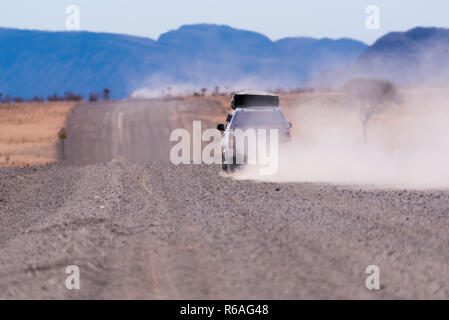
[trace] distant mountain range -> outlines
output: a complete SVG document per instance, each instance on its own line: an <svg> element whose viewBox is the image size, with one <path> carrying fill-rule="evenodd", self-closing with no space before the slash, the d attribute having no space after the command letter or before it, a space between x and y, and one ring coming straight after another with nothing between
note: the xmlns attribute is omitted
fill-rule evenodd
<svg viewBox="0 0 449 320"><path fill-rule="evenodd" d="M332 40L328 39L296 38L288 38L274 42L261 34L232 28L227 26L202 24L185 26L161 35L157 41L146 38L125 35L85 32L54 32L8 29L0 29L0 93L30 98L36 95L47 96L57 92L60 96L66 91L79 93L86 97L91 92L100 92L105 88L110 88L112 98L126 98L134 91L145 88L150 91L170 86L187 87L241 86L265 88L270 87L296 87L301 85L312 75L323 70L349 64L366 49L366 45L361 42L349 39Z"/></svg>
<svg viewBox="0 0 449 320"><path fill-rule="evenodd" d="M369 47L362 42L350 39L337 39L289 38L273 41L261 34L220 25L201 24L184 26L161 35L157 41L146 38L116 34L85 32L51 32L0 28L0 93L29 98L37 95L45 97L56 93L60 95L67 91L82 94L85 98L92 92L97 94L105 88L111 89L111 98L125 98L136 92L145 95L150 95L169 86L174 90L178 89L221 86L230 88L261 89L282 87L287 88L309 85L332 85L352 76L371 76L387 78L400 83L423 81L443 81L449 73L448 55L449 30L433 28L416 28L404 33L396 32L385 35Z"/></svg>

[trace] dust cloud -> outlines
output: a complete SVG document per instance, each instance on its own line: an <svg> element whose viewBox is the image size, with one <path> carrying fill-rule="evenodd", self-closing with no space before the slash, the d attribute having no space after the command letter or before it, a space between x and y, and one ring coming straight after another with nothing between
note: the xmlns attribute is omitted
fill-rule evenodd
<svg viewBox="0 0 449 320"><path fill-rule="evenodd" d="M177 81L175 78L164 75L159 75L157 74L150 77L137 89L131 93L130 97L133 99L143 99L160 98L178 96L189 96L195 93L201 93L202 89L206 89L206 95L210 95L214 93L230 94L230 93L239 91L256 90L265 90L268 88L277 88L279 84L279 79L275 77L268 79L261 79L258 77L252 76L248 76L238 79L224 80L219 78L207 79L207 81Z"/></svg>
<svg viewBox="0 0 449 320"><path fill-rule="evenodd" d="M445 88L403 88L399 90L403 98L403 103L373 117L369 122L367 128L367 142L363 141L362 124L356 110L344 105L345 97L343 92L318 92L300 97L283 107L288 119L293 123L293 142L280 148L280 163L278 173L272 176L258 176L257 171L248 167L234 175L234 179L248 179L281 182L316 182L383 187L421 189L426 188L449 188L449 90Z"/></svg>

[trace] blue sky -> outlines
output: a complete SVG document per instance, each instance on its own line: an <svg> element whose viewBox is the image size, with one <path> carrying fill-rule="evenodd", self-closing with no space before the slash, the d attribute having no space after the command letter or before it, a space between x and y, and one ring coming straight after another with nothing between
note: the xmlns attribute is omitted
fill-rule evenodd
<svg viewBox="0 0 449 320"><path fill-rule="evenodd" d="M412 0L406 1L400 0L275 0L147 0L16 0L12 1L0 1L0 26L5 27L51 30L65 30L66 6L73 4L80 8L80 21L82 30L122 33L149 37L155 39L162 33L177 28L183 24L204 23L225 24L237 28L260 32L275 40L285 37L297 36L326 37L334 38L349 37L371 43L380 36L390 31L402 31L417 26L428 26L449 27L449 0ZM368 5L377 5L380 10L380 30L368 30L365 26L366 15L365 10Z"/></svg>

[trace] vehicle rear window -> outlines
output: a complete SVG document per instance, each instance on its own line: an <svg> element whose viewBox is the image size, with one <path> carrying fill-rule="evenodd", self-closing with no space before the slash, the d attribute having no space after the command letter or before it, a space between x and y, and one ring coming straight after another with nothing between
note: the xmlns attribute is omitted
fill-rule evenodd
<svg viewBox="0 0 449 320"><path fill-rule="evenodd" d="M231 129L242 128L274 128L285 127L289 125L283 113L279 108L275 110L265 110L261 111L257 110L246 110L239 112L235 114L231 123Z"/></svg>

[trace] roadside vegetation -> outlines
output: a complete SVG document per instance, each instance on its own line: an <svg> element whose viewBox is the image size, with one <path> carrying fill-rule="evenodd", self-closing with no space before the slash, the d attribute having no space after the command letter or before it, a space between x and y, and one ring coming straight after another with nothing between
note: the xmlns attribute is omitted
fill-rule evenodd
<svg viewBox="0 0 449 320"><path fill-rule="evenodd" d="M24 102L33 103L54 102L60 102L64 101L69 102L79 102L84 100L84 97L80 94L75 93L68 91L63 95L59 95L56 93L47 97L46 98L38 95L36 95L29 99L8 94L0 93L0 104L22 103ZM100 93L90 93L88 100L91 101L97 101L100 99L109 100L111 91L107 87Z"/></svg>
<svg viewBox="0 0 449 320"><path fill-rule="evenodd" d="M4 103L0 105L0 166L17 166L40 165L57 161L59 156L58 139L57 133L65 124L68 116L73 108L78 103L73 101L60 101L56 102L30 102Z"/></svg>
<svg viewBox="0 0 449 320"><path fill-rule="evenodd" d="M79 94L68 91L62 95L54 94L45 98L37 95L29 99L0 93L0 166L23 166L40 165L57 161L60 157L60 149L58 145L62 142L58 139L58 132L65 126L67 118L74 106L84 100L83 96ZM89 97L89 101L94 102L100 99L109 100L111 91L106 87L101 93L91 93Z"/></svg>

